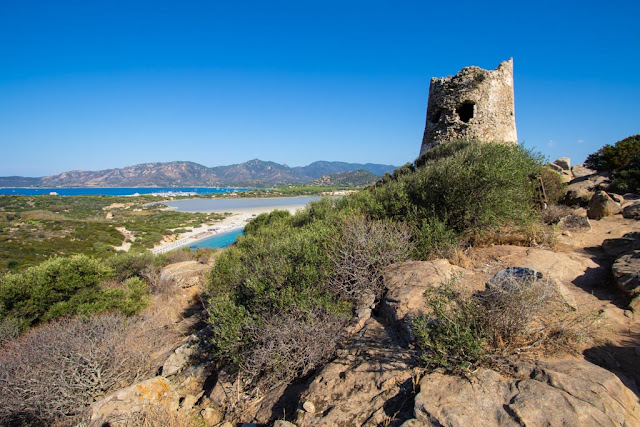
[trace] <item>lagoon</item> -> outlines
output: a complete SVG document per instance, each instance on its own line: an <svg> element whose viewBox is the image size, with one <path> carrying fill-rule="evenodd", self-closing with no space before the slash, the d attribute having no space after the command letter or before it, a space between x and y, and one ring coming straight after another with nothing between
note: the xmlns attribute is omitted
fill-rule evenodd
<svg viewBox="0 0 640 427"><path fill-rule="evenodd" d="M319 200L323 197L317 196L305 196L303 197L258 198L244 198L232 199L228 198L220 199L198 199L167 201L161 203L180 212L232 212L255 213L261 211L279 209L289 209L293 207L301 207L313 201Z"/></svg>

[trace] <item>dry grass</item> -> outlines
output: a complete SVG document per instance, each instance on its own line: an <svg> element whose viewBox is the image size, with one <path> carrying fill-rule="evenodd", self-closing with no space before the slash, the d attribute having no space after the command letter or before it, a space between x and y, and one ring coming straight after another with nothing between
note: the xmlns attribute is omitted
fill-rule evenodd
<svg viewBox="0 0 640 427"><path fill-rule="evenodd" d="M489 284L485 290L474 295L482 308L482 318L483 328L487 333L487 338L491 353L495 355L505 355L527 353L537 353L552 354L560 352L579 352L589 336L593 335L596 321L598 316L589 310L577 310L568 306L559 292L556 284L552 280L510 276L504 279L498 284Z"/></svg>
<svg viewBox="0 0 640 427"><path fill-rule="evenodd" d="M165 331L154 330L149 319L130 319L118 314L101 314L88 318L63 319L41 326L18 338L5 344L0 351L0 399L3 403L0 409L0 424L23 423L48 424L81 414L93 401L113 391L150 375L157 369L157 362L150 356L156 348L161 348L171 336Z"/></svg>
<svg viewBox="0 0 640 427"><path fill-rule="evenodd" d="M553 249L557 245L558 239L557 234L553 228L539 222L531 222L525 226L515 227L504 227L489 231L481 231L471 230L465 236L469 246L509 245L531 247L536 246L540 246Z"/></svg>
<svg viewBox="0 0 640 427"><path fill-rule="evenodd" d="M108 425L116 424L122 427L206 427L207 423L198 414L193 412L189 413L173 411L166 408L161 405L147 404L141 411L130 414L126 417L122 417L110 419ZM105 424L104 420L93 420L92 422L86 414L82 420L77 422L76 426L97 427L103 427Z"/></svg>
<svg viewBox="0 0 640 427"><path fill-rule="evenodd" d="M358 304L362 297L373 293L377 298L381 296L384 288L382 277L383 269L388 265L409 259L413 248L410 242L411 234L409 228L401 224L389 222L368 220L364 218L355 218L345 224L340 241L330 255L334 265L334 274L329 284L330 289L342 297Z"/></svg>

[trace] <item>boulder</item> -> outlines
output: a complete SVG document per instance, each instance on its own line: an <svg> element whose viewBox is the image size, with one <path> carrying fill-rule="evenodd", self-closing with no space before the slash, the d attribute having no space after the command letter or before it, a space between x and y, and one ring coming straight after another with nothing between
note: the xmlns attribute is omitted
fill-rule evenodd
<svg viewBox="0 0 640 427"><path fill-rule="evenodd" d="M179 407L180 396L165 377L158 376L117 391L94 403L90 406L91 420L94 422L106 423L112 426L123 425L127 425L126 420L134 414L142 412L151 405L156 405L164 408L170 411L177 411Z"/></svg>
<svg viewBox="0 0 640 427"><path fill-rule="evenodd" d="M575 178L581 178L586 176L593 175L597 173L597 171L584 167L586 166L580 165L576 165L571 168L572 173Z"/></svg>
<svg viewBox="0 0 640 427"><path fill-rule="evenodd" d="M399 331L401 337L407 342L412 342L414 338L411 328L412 320L416 317L430 312L424 297L425 291L430 288L439 286L455 277L470 277L471 272L460 267L452 265L445 258L432 261L411 261L392 265L386 271L384 277L385 288L387 289L386 295L380 305L380 316L388 323Z"/></svg>
<svg viewBox="0 0 640 427"><path fill-rule="evenodd" d="M529 286L539 279L542 279L543 275L540 273L532 269L524 267L508 267L500 271L493 276L487 283L487 288L500 288L505 289L516 288L521 288L525 286Z"/></svg>
<svg viewBox="0 0 640 427"><path fill-rule="evenodd" d="M609 239L604 240L602 244L602 248L607 255L613 258L617 258L627 253L640 249L640 232L630 232L619 238Z"/></svg>
<svg viewBox="0 0 640 427"><path fill-rule="evenodd" d="M587 215L590 219L594 219L598 220L621 212L620 205L613 200L605 191L599 190L593 195L588 205Z"/></svg>
<svg viewBox="0 0 640 427"><path fill-rule="evenodd" d="M640 203L634 203L624 207L622 211L622 214L624 218L639 220L640 220Z"/></svg>
<svg viewBox="0 0 640 427"><path fill-rule="evenodd" d="M595 174L573 179L567 187L565 196L563 199L563 203L570 205L575 205L586 206L595 191L600 189L605 190L610 186L610 174L606 173L598 173Z"/></svg>
<svg viewBox="0 0 640 427"><path fill-rule="evenodd" d="M564 169L560 166L554 163L548 163L547 166L554 171L560 174L562 174L563 170Z"/></svg>
<svg viewBox="0 0 640 427"><path fill-rule="evenodd" d="M592 228L588 218L586 216L576 215L571 214L565 217L561 218L557 225L564 230L589 230Z"/></svg>
<svg viewBox="0 0 640 427"><path fill-rule="evenodd" d="M561 157L554 161L553 163L559 166L562 170L567 171L571 171L570 160L570 158L566 157Z"/></svg>
<svg viewBox="0 0 640 427"><path fill-rule="evenodd" d="M555 426L570 425L640 425L640 407L636 395L614 374L600 367L583 360L564 360L553 362L536 362L530 365L523 364L517 367L516 377L506 377L490 369L481 368L469 378L433 373L426 375L420 382L420 392L416 395L414 405L415 419L405 423L406 427L418 425L461 426L473 427L539 425Z"/></svg>
<svg viewBox="0 0 640 427"><path fill-rule="evenodd" d="M612 271L617 285L620 289L628 295L634 298L640 295L640 250L635 250L630 253L624 255L618 258L614 263L612 267Z"/></svg>

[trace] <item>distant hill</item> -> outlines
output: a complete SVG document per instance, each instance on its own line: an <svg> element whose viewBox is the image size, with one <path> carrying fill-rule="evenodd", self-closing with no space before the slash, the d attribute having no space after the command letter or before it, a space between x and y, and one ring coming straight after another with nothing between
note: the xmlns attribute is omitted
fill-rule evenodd
<svg viewBox="0 0 640 427"><path fill-rule="evenodd" d="M359 179L356 174L350 178L347 174L341 178L326 178L330 180L354 181L365 180L364 172L372 174L374 178L396 169L394 165L370 164L358 164L339 162L318 161L303 167L292 167L272 162L255 159L244 163L226 166L208 167L192 162L185 161L144 163L132 166L96 171L84 171L80 170L70 171L55 175L37 178L27 177L0 177L0 187L156 187L265 186L309 183L323 176L361 170ZM350 184L330 184L345 186Z"/></svg>
<svg viewBox="0 0 640 427"><path fill-rule="evenodd" d="M363 169L358 169L358 170L325 175L311 182L310 185L319 186L355 187L367 186L375 182L379 179L379 176Z"/></svg>

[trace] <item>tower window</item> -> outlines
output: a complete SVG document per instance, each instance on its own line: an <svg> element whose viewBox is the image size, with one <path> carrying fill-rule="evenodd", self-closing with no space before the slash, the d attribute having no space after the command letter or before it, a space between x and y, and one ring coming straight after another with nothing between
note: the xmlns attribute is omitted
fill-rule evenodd
<svg viewBox="0 0 640 427"><path fill-rule="evenodd" d="M475 110L475 103L470 101L466 101L455 110L461 120L467 124L474 116Z"/></svg>

